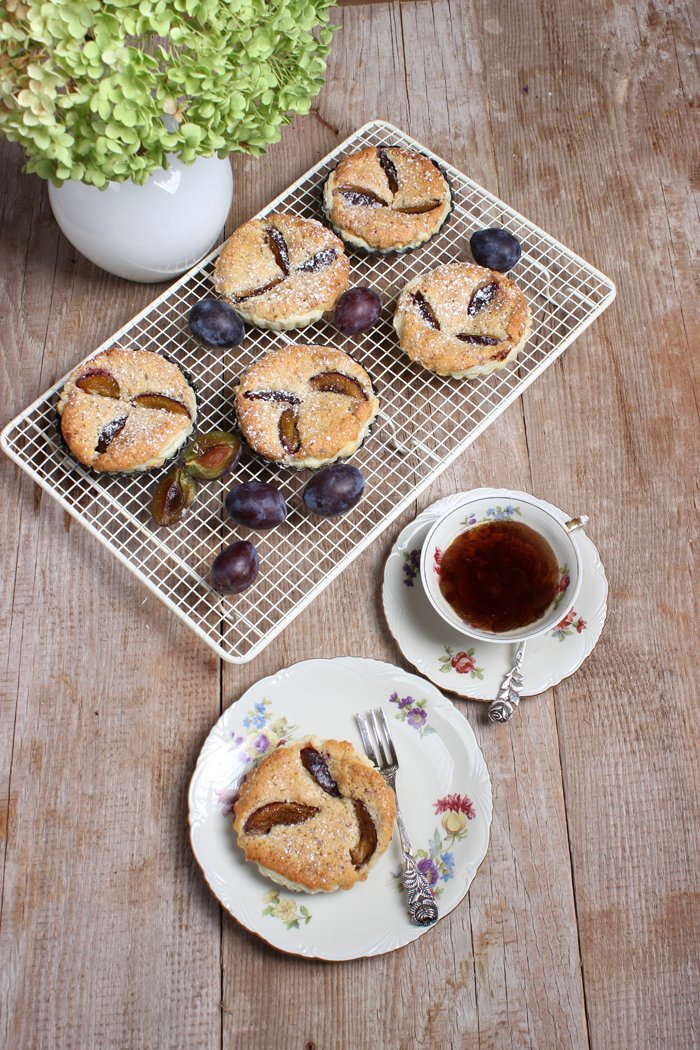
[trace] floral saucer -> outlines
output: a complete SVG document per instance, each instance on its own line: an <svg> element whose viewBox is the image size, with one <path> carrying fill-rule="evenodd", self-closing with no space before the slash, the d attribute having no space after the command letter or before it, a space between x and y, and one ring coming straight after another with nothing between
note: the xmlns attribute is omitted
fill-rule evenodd
<svg viewBox="0 0 700 1050"><path fill-rule="evenodd" d="M442 918L462 901L487 850L492 809L491 785L484 759L469 723L435 687L415 675L380 661L348 657L299 663L253 685L216 723L202 748L188 793L191 846L208 884L223 906L246 928L283 952L327 960L346 960L390 952L425 934L430 928L411 925L401 884L401 852L397 836L366 880L347 891L312 894L290 892L264 878L254 865L246 863L235 841L230 813L244 775L269 751L282 742L309 735L348 740L362 753L362 745L354 715L381 706L389 722L400 764L396 780L402 812L418 862L432 888Z"/></svg>
<svg viewBox="0 0 700 1050"><path fill-rule="evenodd" d="M401 532L386 563L383 588L384 610L389 627L408 661L424 675L439 686L464 697L489 701L496 697L504 677L511 668L516 647L498 643L478 641L453 629L435 612L426 595L420 577L420 558L423 542L435 521L464 502L466 493L458 493L433 503ZM523 696L532 696L543 692L575 672L593 649L600 636L605 621L608 585L596 547L582 529L572 537L579 548L582 562L582 582L575 606L551 631L528 642L523 665ZM488 520L518 518L518 499L528 494L507 490L477 489L467 495L477 498L485 494L494 495L493 507L487 509ZM541 502L563 522L571 517L552 505Z"/></svg>

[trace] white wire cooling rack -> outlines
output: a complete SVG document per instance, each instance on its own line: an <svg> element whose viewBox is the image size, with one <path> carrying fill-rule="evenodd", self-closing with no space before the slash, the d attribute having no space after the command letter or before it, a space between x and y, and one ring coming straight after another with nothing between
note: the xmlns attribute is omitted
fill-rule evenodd
<svg viewBox="0 0 700 1050"><path fill-rule="evenodd" d="M334 344L353 354L372 375L381 401L381 415L364 447L352 458L367 479L363 498L351 512L337 519L317 519L306 513L300 498L307 473L276 472L249 453L227 479L199 484L197 500L185 520L170 529L157 529L150 516L150 495L162 472L134 477L93 475L75 464L58 441L55 405L65 377L6 426L0 438L4 451L134 573L223 659L237 664L252 659L407 507L488 425L530 385L615 298L613 282L577 255L393 125L377 119L360 128L259 213L283 210L318 219L322 180L343 156L366 146L391 145L416 149L436 159L450 177L456 208L438 236L412 253L388 256L351 254L351 285L370 284L380 291L385 307L380 324L364 336L344 337L326 320L305 328L300 342ZM503 225L521 241L523 254L513 274L531 304L534 331L515 364L484 378L467 382L430 375L401 352L391 323L394 300L407 281L435 265L469 258L469 237L475 229ZM213 292L210 277L218 249L94 351L117 345L163 351L192 374L200 397L199 431L233 428L230 386L244 367L279 341L292 341L289 335L251 329L241 347L220 353L204 349L189 333L186 316L195 302ZM276 480L291 510L285 526L255 535L234 525L223 512L223 496L233 484L254 478ZM262 566L255 585L239 596L222 598L207 581L210 564L220 548L243 536L254 540Z"/></svg>

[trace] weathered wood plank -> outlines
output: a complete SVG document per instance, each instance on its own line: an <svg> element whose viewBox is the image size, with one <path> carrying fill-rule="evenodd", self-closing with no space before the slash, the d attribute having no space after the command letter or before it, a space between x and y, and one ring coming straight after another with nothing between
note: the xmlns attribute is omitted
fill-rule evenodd
<svg viewBox="0 0 700 1050"><path fill-rule="evenodd" d="M693 464L699 442L693 359L698 333L698 315L690 246L698 240L697 205L687 185L693 162L689 88L696 68L690 6L652 4L615 7L605 40L600 39L601 14L577 23L575 49L568 45L573 10L548 6L528 25L529 61L515 82L507 59L495 54L485 71L493 115L508 116L512 99L520 119L509 121L511 149L503 152L501 169L525 211L611 275L618 284L617 304L524 399L534 490L566 508L591 513L590 533L600 548L611 581L610 620L599 649L577 675L555 690L591 1047L684 1048L698 1043L700 894L693 858L700 848L697 750L700 733L694 686L698 674L693 546L697 542ZM502 29L520 28L504 18ZM522 22L534 13L522 7Z"/></svg>
<svg viewBox="0 0 700 1050"><path fill-rule="evenodd" d="M0 1043L9 1048L159 1046L166 1031L168 1046L208 1047L219 1041L219 914L195 873L186 833L186 784L199 746L219 708L218 663L110 556L3 457L0 526L8 567L2 578L2 799L3 887L0 938ZM2 279L4 423L155 295L153 289L110 278L79 257L59 236L40 180L19 174L17 151L3 143Z"/></svg>

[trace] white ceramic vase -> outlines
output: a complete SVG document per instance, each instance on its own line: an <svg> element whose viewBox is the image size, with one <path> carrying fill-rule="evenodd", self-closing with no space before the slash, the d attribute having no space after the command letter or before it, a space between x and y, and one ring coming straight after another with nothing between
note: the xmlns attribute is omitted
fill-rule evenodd
<svg viewBox="0 0 700 1050"><path fill-rule="evenodd" d="M199 158L191 165L185 165L176 156L170 156L168 169L155 172L143 186L130 181L110 183L104 191L75 181L67 181L59 188L49 185L51 209L63 233L79 252L105 270L129 280L150 283L173 279L193 266L213 247L224 225L230 209L233 191L232 167L227 159Z"/></svg>

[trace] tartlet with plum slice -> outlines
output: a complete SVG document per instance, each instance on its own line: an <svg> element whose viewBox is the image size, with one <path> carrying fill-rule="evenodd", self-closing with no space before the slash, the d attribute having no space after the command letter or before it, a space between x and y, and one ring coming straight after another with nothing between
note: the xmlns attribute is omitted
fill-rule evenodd
<svg viewBox="0 0 700 1050"><path fill-rule="evenodd" d="M235 390L234 405L240 430L249 446L262 457L281 466L315 469L352 455L364 441L379 410L379 402L367 371L347 353L332 346L289 344L266 352L244 372Z"/></svg>
<svg viewBox="0 0 700 1050"><path fill-rule="evenodd" d="M438 375L467 379L487 375L502 368L515 359L527 341L531 328L531 312L524 295L516 283L504 274L470 263L452 263L437 267L410 281L399 294L394 317L394 325L401 347L412 360Z"/></svg>
<svg viewBox="0 0 700 1050"><path fill-rule="evenodd" d="M343 159L327 178L323 190L323 211L334 229L347 244L365 251L384 253L409 250L424 244L439 232L452 210L452 192L446 176L430 158L411 150L388 146L366 148Z"/></svg>
<svg viewBox="0 0 700 1050"><path fill-rule="evenodd" d="M246 860L256 864L263 875L291 890L312 893L348 889L365 879L391 842L396 812L395 794L365 756L360 755L348 741L322 740L312 736L279 747L263 759L245 778L234 808L234 830Z"/></svg>
<svg viewBox="0 0 700 1050"><path fill-rule="evenodd" d="M250 220L237 229L225 244L216 262L213 279L216 290L246 322L256 327L280 331L303 327L318 320L333 307L348 285L349 265L342 241L320 222L287 213L278 213Z"/></svg>
<svg viewBox="0 0 700 1050"><path fill-rule="evenodd" d="M195 390L179 367L173 362L152 351L114 347L102 352L77 367L64 385L57 406L61 434L68 449L78 462L98 473L135 473L158 467L178 453L192 433L197 415L197 400Z"/></svg>

